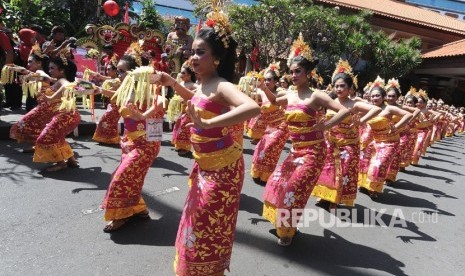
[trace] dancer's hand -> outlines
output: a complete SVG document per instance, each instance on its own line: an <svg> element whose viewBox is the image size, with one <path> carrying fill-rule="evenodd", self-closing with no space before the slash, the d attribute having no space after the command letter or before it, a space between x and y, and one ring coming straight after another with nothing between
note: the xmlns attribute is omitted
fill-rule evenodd
<svg viewBox="0 0 465 276"><path fill-rule="evenodd" d="M187 104L187 114L190 116L192 123L187 124L188 127L194 127L203 129L207 129L212 127L210 124L208 119L201 118L199 111L195 109L195 105L190 101L188 101Z"/></svg>

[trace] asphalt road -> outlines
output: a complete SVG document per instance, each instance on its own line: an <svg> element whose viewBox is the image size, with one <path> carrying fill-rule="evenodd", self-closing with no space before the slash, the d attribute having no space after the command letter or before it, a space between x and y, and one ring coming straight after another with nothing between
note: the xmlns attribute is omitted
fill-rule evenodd
<svg viewBox="0 0 465 276"><path fill-rule="evenodd" d="M178 157L169 144L172 134L166 133L159 156L148 173L143 191L152 219L146 222L133 222L124 229L111 235L104 233L103 211L99 209L112 173L120 160L120 149L98 145L87 137L70 140L82 167L54 173L41 173L45 165L32 163L32 155L21 153L20 146L11 141L0 141L0 275L173 275L174 242L183 205L188 191L187 180L193 160ZM465 210L463 201L465 196L465 135L444 140L430 148L418 167L409 167L407 173L400 173L396 183L385 188L382 198L374 203L367 195L359 193L354 209L340 208L351 213L352 223L334 224L336 217L314 206L315 199L311 198L307 206L310 215L318 215L319 220L311 221L309 216L292 246L285 248L278 246L270 223L261 219L263 187L253 183L249 173L253 148L248 139L244 141L244 154L247 170L242 195L235 242L229 275L447 275L463 275L465 255L463 247L465 238ZM287 154L288 145L281 158Z"/></svg>

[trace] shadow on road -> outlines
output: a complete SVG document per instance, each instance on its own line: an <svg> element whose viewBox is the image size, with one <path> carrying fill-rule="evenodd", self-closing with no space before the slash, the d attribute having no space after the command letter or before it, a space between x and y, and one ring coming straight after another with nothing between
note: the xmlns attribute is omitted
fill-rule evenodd
<svg viewBox="0 0 465 276"><path fill-rule="evenodd" d="M456 197L448 195L443 192L439 190L432 189L428 187L411 182L407 180L402 179L398 179L398 180L389 186L396 189L414 191L419 192L430 193L435 197L439 198L444 197L444 198L459 199Z"/></svg>
<svg viewBox="0 0 465 276"><path fill-rule="evenodd" d="M409 170L407 170L403 172L403 173L411 175L423 177L427 177L433 179L439 180L443 180L446 182L444 183L451 184L455 182L455 181L449 178L432 174L428 174L424 172L415 171Z"/></svg>
<svg viewBox="0 0 465 276"><path fill-rule="evenodd" d="M163 168L171 171L178 172L176 173L170 174L164 173L166 174L162 174L162 177L168 177L176 175L187 176L189 175L188 168L183 166L178 163L166 159L162 157L158 156L157 158L151 166L153 168Z"/></svg>
<svg viewBox="0 0 465 276"><path fill-rule="evenodd" d="M240 203L239 210L245 211L249 213L254 214L261 216L262 215L263 207L263 202L254 197L252 197L242 193L240 197Z"/></svg>
<svg viewBox="0 0 465 276"><path fill-rule="evenodd" d="M276 255L285 262L284 266L287 267L297 265L320 271L326 275L355 275L357 272L350 268L363 268L374 269L380 271L384 271L393 275L406 275L401 269L405 264L386 253L364 245L354 243L347 240L328 229L324 229L323 237L302 233L297 234L291 246L287 247L281 247L277 245L275 238L267 239L248 232L236 231L236 242L255 249L258 248L263 254Z"/></svg>
<svg viewBox="0 0 465 276"><path fill-rule="evenodd" d="M461 164L451 161L431 156L424 156L426 157L422 157L422 159L433 161L444 162L452 164L452 165L461 166ZM432 153L440 155L441 154L434 152L430 152ZM460 158L455 158L458 159Z"/></svg>

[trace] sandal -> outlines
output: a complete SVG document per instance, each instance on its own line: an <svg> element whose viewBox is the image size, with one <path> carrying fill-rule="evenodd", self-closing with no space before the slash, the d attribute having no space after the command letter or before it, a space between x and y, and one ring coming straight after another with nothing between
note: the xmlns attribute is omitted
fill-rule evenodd
<svg viewBox="0 0 465 276"><path fill-rule="evenodd" d="M140 219L150 219L149 211L148 210L144 210L144 211L134 214L133 217Z"/></svg>
<svg viewBox="0 0 465 276"><path fill-rule="evenodd" d="M191 151L183 150L178 150L178 156L188 156L190 152Z"/></svg>
<svg viewBox="0 0 465 276"><path fill-rule="evenodd" d="M32 148L26 148L22 150L22 153L34 153L35 150L33 146Z"/></svg>
<svg viewBox="0 0 465 276"><path fill-rule="evenodd" d="M74 160L70 160L70 158L67 162L67 166L71 168L78 168L80 167L78 161Z"/></svg>
<svg viewBox="0 0 465 276"><path fill-rule="evenodd" d="M279 238L278 241L278 245L285 247L290 246L292 242L292 238Z"/></svg>
<svg viewBox="0 0 465 276"><path fill-rule="evenodd" d="M109 222L103 229L103 230L105 233L109 233L114 232L120 229L127 223L128 219L126 218L124 219L117 219Z"/></svg>
<svg viewBox="0 0 465 276"><path fill-rule="evenodd" d="M59 162L52 166L45 169L45 171L50 172L55 172L63 170L67 168L67 164L64 162Z"/></svg>
<svg viewBox="0 0 465 276"><path fill-rule="evenodd" d="M378 195L379 196L377 192L373 191L370 191L368 195L369 195L369 197L373 200L378 199Z"/></svg>

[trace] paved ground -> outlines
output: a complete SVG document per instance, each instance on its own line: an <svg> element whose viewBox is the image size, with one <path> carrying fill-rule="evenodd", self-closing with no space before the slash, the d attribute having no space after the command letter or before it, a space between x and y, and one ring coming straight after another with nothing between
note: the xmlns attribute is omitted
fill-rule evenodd
<svg viewBox="0 0 465 276"><path fill-rule="evenodd" d="M42 173L45 165L33 163L31 154L21 154L19 145L9 140L0 141L0 275L172 275L172 263L174 255L174 242L183 204L188 191L187 179L193 160L178 157L169 144L171 133L166 133L160 154L147 175L143 195L150 209L152 219L147 222L133 222L125 229L111 235L103 233L103 212L99 209L112 173L119 161L120 149L98 145L87 136L70 139L81 164L80 168L54 173ZM261 219L263 187L253 183L247 171L242 195L230 273L225 275L443 275L463 275L465 254L462 248L465 237L465 209L462 204L465 194L465 136L457 136L433 145L418 167L409 167L407 173L400 173L398 182L385 189L382 197L377 203L359 192L350 227L338 227L330 224L336 217L326 212L321 213L323 221L311 223L302 229L291 247L283 248L278 246L270 224ZM244 156L249 169L253 150L249 141L245 140ZM356 227L363 223L369 224L370 220L362 216L365 212L381 221L370 227ZM315 199L311 198L306 208L316 211ZM390 227L381 227L383 223L396 223ZM280 159L288 153L286 149Z"/></svg>

